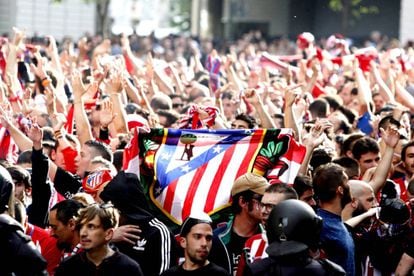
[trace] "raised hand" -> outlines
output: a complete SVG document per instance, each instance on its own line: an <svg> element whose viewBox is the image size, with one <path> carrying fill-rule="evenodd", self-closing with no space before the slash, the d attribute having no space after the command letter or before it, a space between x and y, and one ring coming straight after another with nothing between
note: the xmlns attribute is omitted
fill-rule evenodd
<svg viewBox="0 0 414 276"><path fill-rule="evenodd" d="M33 143L33 147L38 150L39 149L41 148L41 143L43 136L43 132L39 125L35 122L31 123L33 124L28 124L25 126L27 135L32 141Z"/></svg>
<svg viewBox="0 0 414 276"><path fill-rule="evenodd" d="M55 113L51 115L52 123L54 132L55 131L59 131L67 121L65 115L61 113Z"/></svg>
<svg viewBox="0 0 414 276"><path fill-rule="evenodd" d="M83 82L81 73L77 70L74 70L72 74L72 84L74 100L76 101L80 101L83 95L87 90Z"/></svg>
<svg viewBox="0 0 414 276"><path fill-rule="evenodd" d="M398 131L398 129L392 126L389 126L385 132L383 128L380 128L381 136L382 139L386 145L392 148L394 148L396 147L398 143L400 138L400 134Z"/></svg>
<svg viewBox="0 0 414 276"><path fill-rule="evenodd" d="M4 108L0 105L0 119L1 125L7 129L8 129L12 122L11 118Z"/></svg>
<svg viewBox="0 0 414 276"><path fill-rule="evenodd" d="M55 55L57 56L58 54L58 50L55 38L52 36L46 36L49 42L49 44L46 49L47 54L50 56Z"/></svg>
<svg viewBox="0 0 414 276"><path fill-rule="evenodd" d="M151 53L148 53L147 56L146 63L145 61L146 69L146 73L145 73L147 80L148 83L152 80L154 79L154 68L153 59Z"/></svg>
<svg viewBox="0 0 414 276"><path fill-rule="evenodd" d="M254 106L259 105L261 103L261 99L256 90L254 89L247 89L243 94L244 99L248 101L248 102Z"/></svg>
<svg viewBox="0 0 414 276"><path fill-rule="evenodd" d="M112 122L116 115L113 111L113 103L108 99L106 99L101 102L101 109L99 115L100 119L100 123L101 127L106 128L107 128L110 123L112 123Z"/></svg>
<svg viewBox="0 0 414 276"><path fill-rule="evenodd" d="M30 65L32 72L42 80L48 76L44 67L44 61L42 57L39 52L35 52L34 55L37 61L37 65L34 65L32 62Z"/></svg>
<svg viewBox="0 0 414 276"><path fill-rule="evenodd" d="M14 36L13 39L12 45L18 47L23 41L26 36L25 31L21 30L16 27L13 27Z"/></svg>
<svg viewBox="0 0 414 276"><path fill-rule="evenodd" d="M123 91L123 87L122 83L123 75L121 70L116 69L116 70L111 71L111 76L105 83L109 92L112 93L119 93Z"/></svg>
<svg viewBox="0 0 414 276"><path fill-rule="evenodd" d="M303 141L303 143L307 146L311 148L315 148L322 144L326 137L324 130L328 127L325 123L318 120L317 120L314 126L313 126L308 134L304 136Z"/></svg>

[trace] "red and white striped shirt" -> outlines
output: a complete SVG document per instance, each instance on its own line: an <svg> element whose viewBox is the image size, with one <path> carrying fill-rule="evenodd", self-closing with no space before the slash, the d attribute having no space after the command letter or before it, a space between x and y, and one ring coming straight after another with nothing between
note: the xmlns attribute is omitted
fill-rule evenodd
<svg viewBox="0 0 414 276"><path fill-rule="evenodd" d="M244 246L242 255L239 262L236 276L243 275L245 268L247 264L252 263L258 260L268 257L268 255L265 250L268 245L266 234L264 231L263 233L257 234L251 237L246 241Z"/></svg>

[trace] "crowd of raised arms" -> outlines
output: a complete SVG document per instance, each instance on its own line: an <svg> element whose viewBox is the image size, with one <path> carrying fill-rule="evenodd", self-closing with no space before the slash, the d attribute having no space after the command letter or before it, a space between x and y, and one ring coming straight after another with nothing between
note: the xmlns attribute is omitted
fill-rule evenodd
<svg viewBox="0 0 414 276"><path fill-rule="evenodd" d="M405 46L376 33L360 45L353 45L351 40L338 34L316 40L310 32L299 33L294 41L284 38L268 39L259 31L252 31L233 41L229 41L172 35L159 39L154 36L120 35L108 39L86 35L77 40L65 38L57 42L53 36L28 37L22 29L15 28L0 40L0 275L11 275L239 275L411 275L414 264L414 220L411 211L414 206L414 147L412 123L414 108L414 49L409 41ZM132 160L130 149L134 134L159 128L170 129L209 129L213 132L228 129L286 129L304 150L292 184L249 171L232 180L227 209L230 215L218 217L200 210L192 210L175 229L154 209L153 195L139 178L149 173ZM193 146L186 143L181 162L194 158ZM146 164L156 156L140 158Z"/></svg>

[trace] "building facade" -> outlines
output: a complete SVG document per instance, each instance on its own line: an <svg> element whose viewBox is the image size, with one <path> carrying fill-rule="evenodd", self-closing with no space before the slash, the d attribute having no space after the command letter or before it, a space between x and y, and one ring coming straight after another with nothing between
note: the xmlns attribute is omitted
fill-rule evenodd
<svg viewBox="0 0 414 276"><path fill-rule="evenodd" d="M61 3L53 3L49 0L0 0L0 34L10 33L14 25L20 29L25 29L28 36L39 36L52 35L59 40L68 35L76 40L86 33L95 34L95 3L87 3L81 0L62 0Z"/></svg>
<svg viewBox="0 0 414 276"><path fill-rule="evenodd" d="M269 37L287 37L294 38L300 33L306 31L312 32L317 37L326 37L334 33L339 33L343 31L341 13L335 13L328 6L328 0L210 0L193 0L192 21L192 34L207 37L226 38L234 38L247 31L253 29L260 30ZM414 40L414 19L412 15L414 11L414 0L364 0L362 4L366 6L375 5L378 9L378 13L366 14L359 19L349 17L350 24L346 31L346 35L358 41L368 37L372 31L377 31L391 38L398 38L403 44L410 40Z"/></svg>

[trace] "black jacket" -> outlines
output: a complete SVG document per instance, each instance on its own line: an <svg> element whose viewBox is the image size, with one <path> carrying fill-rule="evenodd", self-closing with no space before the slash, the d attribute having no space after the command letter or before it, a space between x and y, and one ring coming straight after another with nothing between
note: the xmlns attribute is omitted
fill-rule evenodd
<svg viewBox="0 0 414 276"><path fill-rule="evenodd" d="M315 260L310 257L307 249L304 251L282 256L272 256L268 250L269 257L257 261L252 263L248 264L244 275L247 276L253 275L262 276L293 275L302 276L300 275L318 276L329 275L336 276L345 275L345 271L338 265L328 260L324 259Z"/></svg>
<svg viewBox="0 0 414 276"><path fill-rule="evenodd" d="M75 275L77 276L102 275L102 276L106 275L110 276L114 275L137 276L142 276L144 275L139 266L136 262L127 256L117 251L115 251L113 255L103 260L101 264L97 266L88 259L85 251L84 251L70 257L66 259L60 264L55 273L56 276L65 275L71 276Z"/></svg>
<svg viewBox="0 0 414 276"><path fill-rule="evenodd" d="M0 275L13 275L17 276L24 275L47 275L46 269L47 263L35 246L29 237L25 235L23 229L18 222L8 215L2 214L0 217Z"/></svg>
<svg viewBox="0 0 414 276"><path fill-rule="evenodd" d="M166 225L152 215L147 208L148 204L140 186L137 176L133 174L120 171L116 177L109 182L100 195L100 198L105 201L111 201L121 214L120 225L131 224L139 226L142 232L140 234L141 239L137 241L135 245L123 242L114 244L121 251L139 263L145 276L159 275L164 271L177 264L177 245L173 235Z"/></svg>

